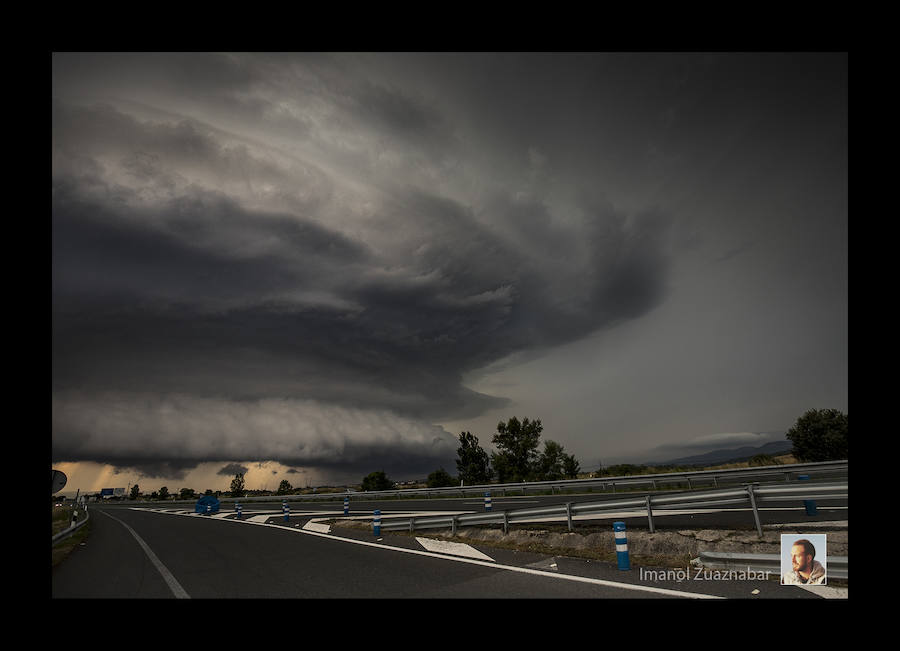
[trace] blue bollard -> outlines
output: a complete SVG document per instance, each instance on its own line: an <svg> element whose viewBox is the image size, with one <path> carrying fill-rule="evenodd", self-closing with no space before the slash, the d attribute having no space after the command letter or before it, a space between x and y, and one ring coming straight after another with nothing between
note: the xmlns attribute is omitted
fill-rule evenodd
<svg viewBox="0 0 900 651"><path fill-rule="evenodd" d="M374 510L373 526L374 536L380 536L381 517L380 510Z"/></svg>
<svg viewBox="0 0 900 651"><path fill-rule="evenodd" d="M492 511L492 501L490 492L484 492L484 505L485 511Z"/></svg>
<svg viewBox="0 0 900 651"><path fill-rule="evenodd" d="M812 500L804 500L804 505L806 512L807 516L812 516L817 515L817 508L816 501ZM809 475L798 475L797 479L803 481L807 481L810 479Z"/></svg>
<svg viewBox="0 0 900 651"><path fill-rule="evenodd" d="M211 514L211 505L209 504L207 504L207 507L206 514L209 515Z"/></svg>
<svg viewBox="0 0 900 651"><path fill-rule="evenodd" d="M345 496L343 506L344 514L346 517L349 513L349 498Z"/></svg>
<svg viewBox="0 0 900 651"><path fill-rule="evenodd" d="M242 508L240 504L236 504L237 518L238 520L242 519Z"/></svg>
<svg viewBox="0 0 900 651"><path fill-rule="evenodd" d="M630 570L630 561L628 551L626 533L626 527L625 523L621 521L616 521L614 525L616 547L618 567L619 570Z"/></svg>
<svg viewBox="0 0 900 651"><path fill-rule="evenodd" d="M283 500L283 505L284 521L287 522L289 521L289 508L285 500L284 502Z"/></svg>

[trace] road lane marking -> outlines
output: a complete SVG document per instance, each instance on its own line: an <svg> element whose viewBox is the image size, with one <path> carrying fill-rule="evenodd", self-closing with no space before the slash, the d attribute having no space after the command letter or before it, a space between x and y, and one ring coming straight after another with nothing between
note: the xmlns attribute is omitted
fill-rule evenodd
<svg viewBox="0 0 900 651"><path fill-rule="evenodd" d="M554 572L545 571L524 567L504 565L477 559L461 557L414 549L408 549L371 542L358 540L297 528L283 527L250 520L223 519L219 522L237 523L246 525L261 526L286 532L315 536L335 541L404 553L482 566L491 568L561 580L565 580L621 589L685 598L700 599L724 599L725 597L700 593L687 592L637 584L632 584Z"/></svg>
<svg viewBox="0 0 900 651"><path fill-rule="evenodd" d="M436 540L428 538L416 537L416 541L426 549L426 550L439 553L480 559L495 562L494 559L467 544L445 541Z"/></svg>
<svg viewBox="0 0 900 651"><path fill-rule="evenodd" d="M127 524L121 520L101 510L99 512L115 520L124 526L133 536L137 541L150 560L162 576L164 580L176 598L183 599L191 599L188 594L171 573L142 538Z"/></svg>
<svg viewBox="0 0 900 651"><path fill-rule="evenodd" d="M545 571L522 567L503 565L492 562L413 549L408 549L336 536L332 534L326 534L300 529L293 529L285 527L274 527L261 523L244 520L227 519L222 521L273 528L281 531L321 537L330 540L410 554L482 566L491 568L561 580L566 580L621 589L645 592L662 595L699 599L725 599L720 596L686 592L636 584L631 584Z"/></svg>

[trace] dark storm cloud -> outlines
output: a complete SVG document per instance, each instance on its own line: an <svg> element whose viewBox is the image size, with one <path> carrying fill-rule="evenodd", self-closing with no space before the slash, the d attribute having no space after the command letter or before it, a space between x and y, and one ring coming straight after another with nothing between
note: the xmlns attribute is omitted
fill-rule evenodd
<svg viewBox="0 0 900 651"><path fill-rule="evenodd" d="M430 422L473 416L505 403L505 397L479 394L462 385L463 375L517 352L549 348L650 311L666 298L671 220L660 209L621 214L608 202L581 192L563 211L536 190L522 194L506 187L501 176L470 196L452 189L495 176L488 161L450 174L449 153L460 154L451 115L412 94L359 76L340 77L340 65L293 60L297 73L278 56L125 56L100 74L94 56L71 56L55 62L53 121L53 317L54 459L88 459L135 467L180 469L207 459L236 462L272 458L287 464L368 472L378 465L418 472L453 463L455 438ZM135 103L172 95L172 108L147 117L117 104L81 101L105 74L124 95L148 89ZM196 107L205 101L212 117L238 104L231 118L258 115L247 129L273 128L278 147L196 119ZM527 147L520 162L522 179L549 178L547 158ZM300 121L293 147L281 142L291 120ZM85 77L84 88L72 84L76 67Z"/></svg>
<svg viewBox="0 0 900 651"><path fill-rule="evenodd" d="M248 471L250 469L243 465L235 463L231 463L224 466L215 473L218 475L229 476L233 476L239 474L246 474Z"/></svg>

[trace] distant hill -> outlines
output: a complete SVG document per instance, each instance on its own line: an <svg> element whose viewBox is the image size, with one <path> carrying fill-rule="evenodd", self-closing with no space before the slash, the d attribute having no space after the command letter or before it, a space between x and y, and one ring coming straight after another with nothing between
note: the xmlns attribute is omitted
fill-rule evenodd
<svg viewBox="0 0 900 651"><path fill-rule="evenodd" d="M792 443L787 440L770 442L758 447L745 446L739 448L716 450L703 454L647 464L648 465L704 465L743 461L747 460L759 454L776 455L788 453L792 448Z"/></svg>

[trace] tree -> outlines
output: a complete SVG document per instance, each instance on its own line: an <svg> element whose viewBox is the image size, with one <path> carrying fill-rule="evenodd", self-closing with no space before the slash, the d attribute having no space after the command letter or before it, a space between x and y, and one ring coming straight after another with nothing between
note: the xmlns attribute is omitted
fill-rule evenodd
<svg viewBox="0 0 900 651"><path fill-rule="evenodd" d="M159 499L161 500L165 500L169 499L169 494L168 489L165 485L159 489Z"/></svg>
<svg viewBox="0 0 900 651"><path fill-rule="evenodd" d="M456 463L460 480L469 485L487 483L492 479L494 472L490 466L490 461L487 453L479 444L478 438L466 430L460 433L459 438L460 446L457 451L458 456Z"/></svg>
<svg viewBox="0 0 900 651"><path fill-rule="evenodd" d="M231 483L230 490L232 497L243 497L245 493L244 478L244 473L237 473L234 477Z"/></svg>
<svg viewBox="0 0 900 651"><path fill-rule="evenodd" d="M563 446L556 442L551 440L544 441L544 450L538 459L534 475L534 479L539 481L548 480L561 480L564 476L563 462L565 456Z"/></svg>
<svg viewBox="0 0 900 651"><path fill-rule="evenodd" d="M497 446L499 452L491 454L491 463L498 474L501 482L510 481L525 481L534 471L538 456L537 450L541 433L543 428L540 420L530 421L527 417L520 422L516 417L511 417L507 423L500 422L497 427L498 433L492 437L492 443Z"/></svg>
<svg viewBox="0 0 900 651"><path fill-rule="evenodd" d="M366 491L372 491L389 490L394 488L394 482L389 479L383 470L373 472L366 476L362 481L361 490Z"/></svg>
<svg viewBox="0 0 900 651"><path fill-rule="evenodd" d="M511 454L507 452L499 451L501 452L492 452L490 458L490 462L493 469L499 482L504 483L516 481L515 476L514 460Z"/></svg>
<svg viewBox="0 0 900 651"><path fill-rule="evenodd" d="M280 482L278 490L278 494L285 494L290 492L293 488L291 484L285 479Z"/></svg>
<svg viewBox="0 0 900 651"><path fill-rule="evenodd" d="M429 474L427 480L427 488L437 488L457 485L457 481L442 467Z"/></svg>
<svg viewBox="0 0 900 651"><path fill-rule="evenodd" d="M813 462L848 459L848 416L835 409L813 409L807 411L785 435L793 444L792 453L797 460L803 462Z"/></svg>
<svg viewBox="0 0 900 651"><path fill-rule="evenodd" d="M575 479L580 471L580 465L573 455L565 453L563 445L551 440L546 440L544 446L544 450L538 459L536 466L537 470L533 475L536 480L548 480Z"/></svg>
<svg viewBox="0 0 900 651"><path fill-rule="evenodd" d="M131 488L130 495L130 499L132 500L136 500L140 494L140 489L138 484L136 484Z"/></svg>
<svg viewBox="0 0 900 651"><path fill-rule="evenodd" d="M580 464L576 459L572 453L568 455L563 455L563 474L566 479L576 479L580 471L581 471Z"/></svg>
<svg viewBox="0 0 900 651"><path fill-rule="evenodd" d="M179 495L180 499L191 499L194 497L195 493L194 489L188 488L182 488Z"/></svg>

